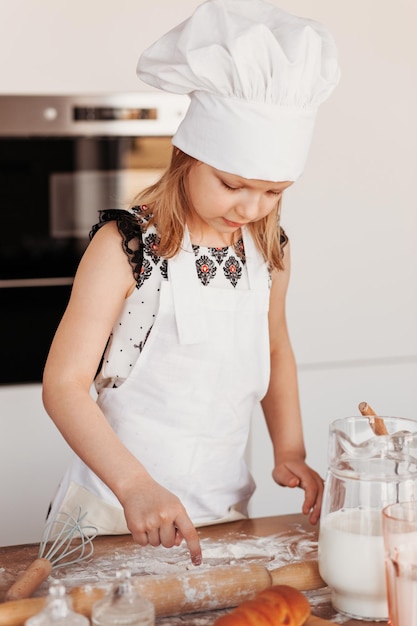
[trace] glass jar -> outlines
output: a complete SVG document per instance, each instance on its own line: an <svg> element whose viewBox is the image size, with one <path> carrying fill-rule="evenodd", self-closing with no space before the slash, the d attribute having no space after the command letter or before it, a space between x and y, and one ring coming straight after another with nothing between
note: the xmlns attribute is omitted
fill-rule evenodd
<svg viewBox="0 0 417 626"><path fill-rule="evenodd" d="M148 600L140 596L132 584L129 570L124 569L117 573L116 579L110 591L105 597L94 604L92 610L92 626L154 626L155 622L155 614L154 605Z"/></svg>
<svg viewBox="0 0 417 626"><path fill-rule="evenodd" d="M401 500L417 500L417 422L405 418L383 417L388 435L374 435L367 417L358 416L336 420L330 425L329 440L329 464L324 493L319 535L318 552L320 574L331 590L332 604L336 610L353 618L376 621L388 619L382 528L382 507Z"/></svg>
<svg viewBox="0 0 417 626"><path fill-rule="evenodd" d="M49 593L47 597L45 605L42 611L25 621L25 626L89 626L90 623L88 618L76 613L72 609L72 600L66 593L65 587L58 581L54 581L49 588Z"/></svg>

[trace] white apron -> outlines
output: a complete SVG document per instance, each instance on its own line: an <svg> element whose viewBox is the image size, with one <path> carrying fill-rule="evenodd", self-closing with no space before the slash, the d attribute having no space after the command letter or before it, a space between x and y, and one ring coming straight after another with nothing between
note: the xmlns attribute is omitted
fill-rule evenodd
<svg viewBox="0 0 417 626"><path fill-rule="evenodd" d="M249 290L219 289L200 285L196 270L194 253L186 230L181 251L168 264L168 281L162 282L159 309L149 337L129 376L119 388L102 388L97 401L110 424L129 450L139 459L153 478L180 498L194 524L199 525L228 521L246 515L248 501L255 487L244 459L253 409L266 393L269 380L270 360L268 327L269 279L267 268L249 233L243 232L249 283ZM101 534L128 533L123 511L116 497L79 458L75 457L60 485L52 506L50 518L60 511L70 512L80 505L88 514L84 522L96 526Z"/></svg>

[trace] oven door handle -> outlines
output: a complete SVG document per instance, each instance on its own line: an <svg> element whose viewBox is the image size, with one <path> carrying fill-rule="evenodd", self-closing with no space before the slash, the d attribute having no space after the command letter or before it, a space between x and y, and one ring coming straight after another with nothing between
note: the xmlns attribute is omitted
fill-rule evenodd
<svg viewBox="0 0 417 626"><path fill-rule="evenodd" d="M15 288L38 287L48 287L61 286L72 285L75 277L51 277L47 278L34 278L12 279L0 279L0 289L7 288Z"/></svg>

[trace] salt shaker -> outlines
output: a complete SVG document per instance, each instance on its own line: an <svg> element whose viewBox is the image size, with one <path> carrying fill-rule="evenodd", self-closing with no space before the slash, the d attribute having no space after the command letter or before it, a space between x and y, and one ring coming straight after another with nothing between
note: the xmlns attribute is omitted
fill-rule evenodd
<svg viewBox="0 0 417 626"><path fill-rule="evenodd" d="M94 604L92 610L92 626L154 626L155 622L155 611L153 603L139 595L135 589L131 581L131 575L129 570L124 569L117 573L116 578L111 590L105 597Z"/></svg>
<svg viewBox="0 0 417 626"><path fill-rule="evenodd" d="M46 603L42 611L25 621L25 626L89 626L90 623L88 619L82 615L75 613L72 609L72 600L66 593L64 585L58 581L54 581L49 588L49 593L46 600Z"/></svg>

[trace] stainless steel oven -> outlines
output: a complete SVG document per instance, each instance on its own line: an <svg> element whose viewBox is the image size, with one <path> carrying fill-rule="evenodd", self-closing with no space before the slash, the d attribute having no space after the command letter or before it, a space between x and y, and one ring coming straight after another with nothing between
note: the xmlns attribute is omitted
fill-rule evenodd
<svg viewBox="0 0 417 626"><path fill-rule="evenodd" d="M88 241L88 234L101 209L127 207L138 190L154 181L169 162L171 151L171 138L184 114L188 103L186 97L147 92L140 93L69 96L38 96L14 95L0 96L0 327L2 332L0 355L0 384L40 382L49 345L68 300L75 270Z"/></svg>

